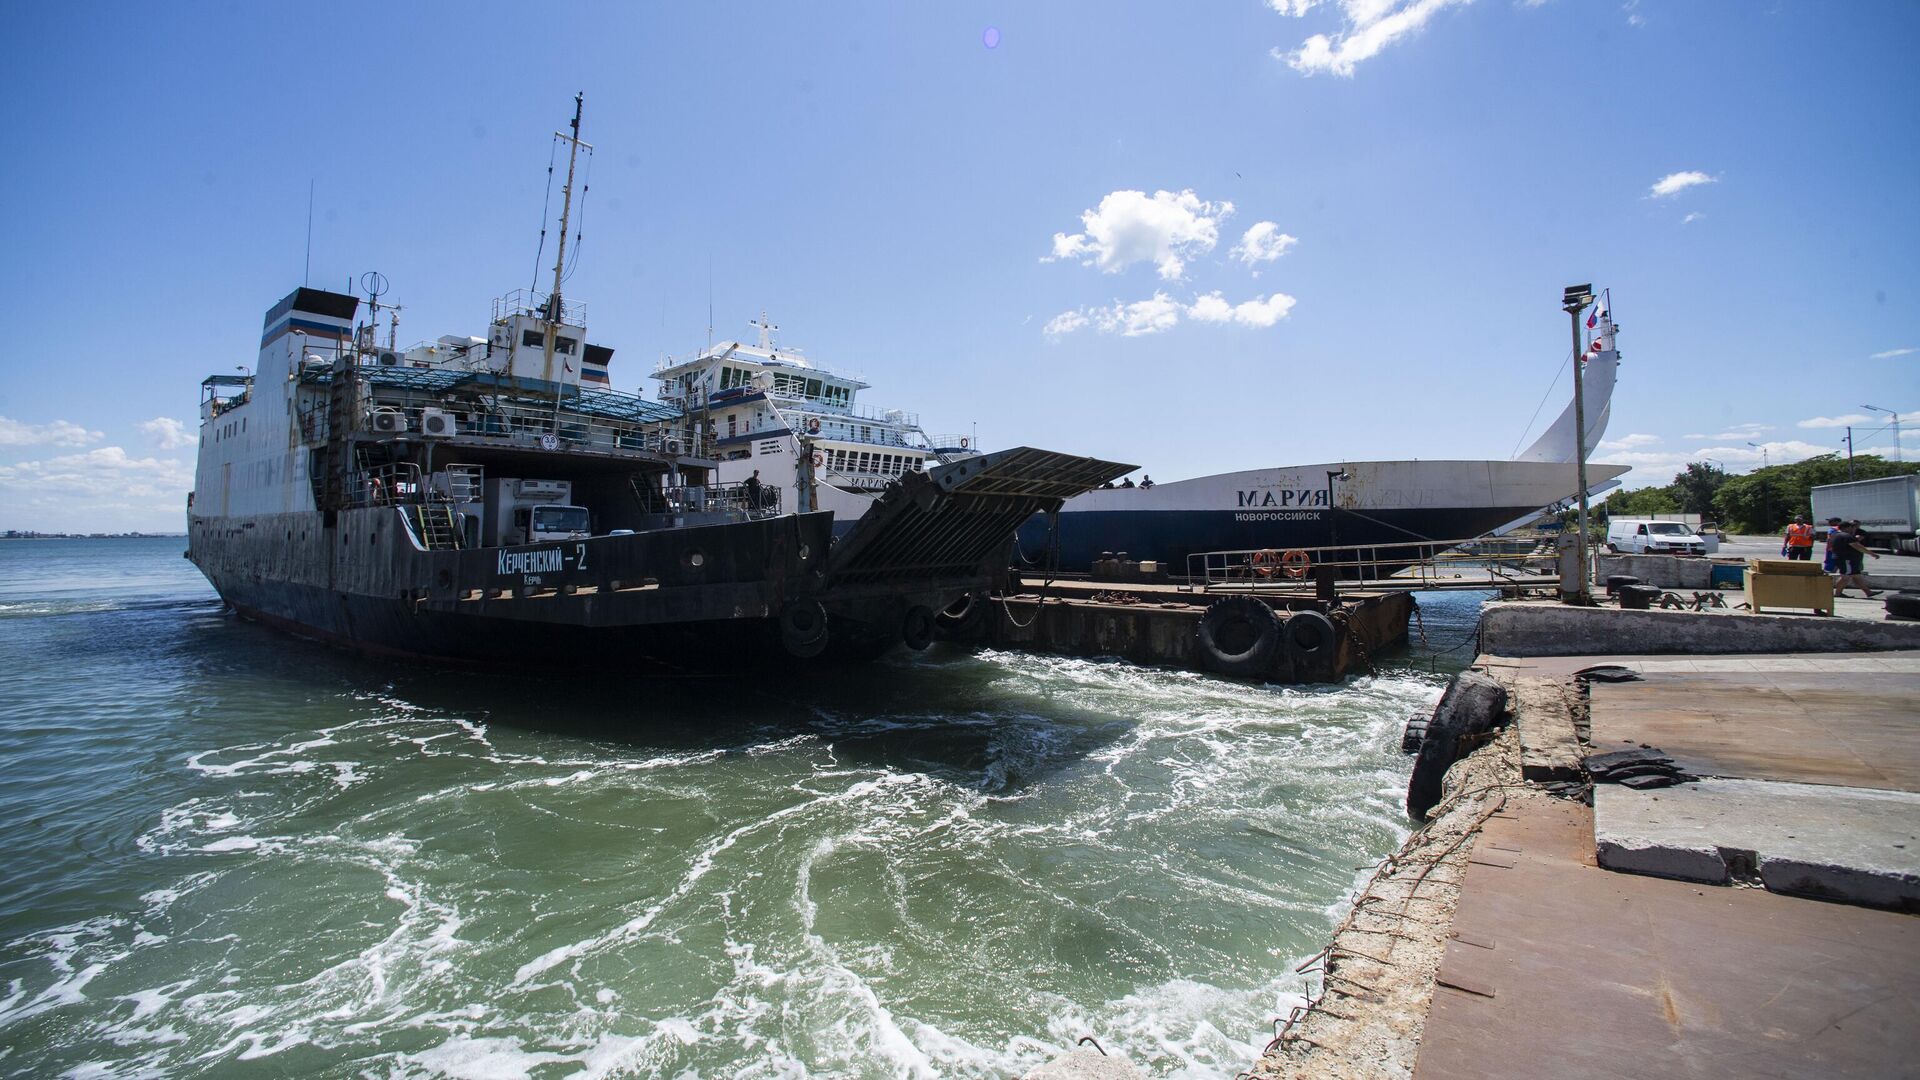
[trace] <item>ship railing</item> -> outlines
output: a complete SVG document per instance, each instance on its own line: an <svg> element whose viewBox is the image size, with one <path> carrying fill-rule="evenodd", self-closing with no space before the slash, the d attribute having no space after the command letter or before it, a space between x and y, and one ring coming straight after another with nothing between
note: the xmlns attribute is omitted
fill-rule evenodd
<svg viewBox="0 0 1920 1080"><path fill-rule="evenodd" d="M350 507L379 507L403 505L425 501L427 489L422 482L419 466L411 462L398 462L350 472L347 478L347 494Z"/></svg>
<svg viewBox="0 0 1920 1080"><path fill-rule="evenodd" d="M1331 576L1335 581L1404 590L1543 586L1557 581L1557 560L1550 541L1524 552L1475 549L1486 537L1291 548L1250 549L1195 553L1187 556L1187 590L1282 592L1316 589L1320 576Z"/></svg>
<svg viewBox="0 0 1920 1080"><path fill-rule="evenodd" d="M743 482L717 484L668 486L647 491L649 501L657 495L659 503L647 509L673 514L727 512L741 513L750 517L778 516L782 511L782 488L763 484L756 493Z"/></svg>
<svg viewBox="0 0 1920 1080"><path fill-rule="evenodd" d="M530 448L547 448L551 436L552 448L648 452L710 459L713 451L712 441L691 424L639 423L585 415L562 408L557 419L551 406L525 406L498 401L485 408L455 409L459 436L486 439L499 439ZM408 431L420 432L423 408L445 406L416 400L396 406L406 416Z"/></svg>
<svg viewBox="0 0 1920 1080"><path fill-rule="evenodd" d="M958 450L978 453L979 449L974 438L968 435L955 433L925 436L929 448L941 450Z"/></svg>
<svg viewBox="0 0 1920 1080"><path fill-rule="evenodd" d="M550 294L524 289L518 289L492 300L491 321L497 323L518 315L526 315L546 319L550 308ZM560 313L560 322L577 326L585 326L586 305L579 301L567 301L563 296Z"/></svg>

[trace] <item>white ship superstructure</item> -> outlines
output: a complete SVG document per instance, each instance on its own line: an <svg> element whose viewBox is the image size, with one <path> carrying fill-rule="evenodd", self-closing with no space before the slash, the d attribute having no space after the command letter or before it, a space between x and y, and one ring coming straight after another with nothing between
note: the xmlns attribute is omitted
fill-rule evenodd
<svg viewBox="0 0 1920 1080"><path fill-rule="evenodd" d="M714 446L719 483L742 484L757 472L763 487L796 493L805 485L800 456L804 444L812 456L815 508L834 511L837 532L848 528L883 490L901 476L981 454L973 435L926 435L914 412L870 406L855 399L870 385L859 376L818 366L795 349L774 343L775 326L763 315L749 324L759 330L756 344L729 341L710 346L689 359L664 361L655 369L659 401L702 423ZM800 506L793 494L786 505Z"/></svg>

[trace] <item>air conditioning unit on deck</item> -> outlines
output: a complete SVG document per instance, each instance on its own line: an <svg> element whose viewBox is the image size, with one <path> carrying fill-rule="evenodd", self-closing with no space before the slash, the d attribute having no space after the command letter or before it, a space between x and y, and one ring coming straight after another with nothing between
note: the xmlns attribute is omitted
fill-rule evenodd
<svg viewBox="0 0 1920 1080"><path fill-rule="evenodd" d="M408 429L408 424L404 413L397 409L389 407L379 407L373 410L371 419L373 431L381 433L405 433Z"/></svg>
<svg viewBox="0 0 1920 1080"><path fill-rule="evenodd" d="M444 410L436 408L423 408L421 415L421 433L429 437L446 438L458 434L458 423L454 415Z"/></svg>

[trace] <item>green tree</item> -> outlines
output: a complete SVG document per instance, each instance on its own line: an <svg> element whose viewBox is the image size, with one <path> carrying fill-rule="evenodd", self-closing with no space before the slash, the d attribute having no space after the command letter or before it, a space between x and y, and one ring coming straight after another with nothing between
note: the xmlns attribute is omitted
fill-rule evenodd
<svg viewBox="0 0 1920 1080"><path fill-rule="evenodd" d="M1601 505L1601 509L1608 516L1634 516L1681 512L1680 502L1671 487L1651 487L1630 491L1620 489L1610 493Z"/></svg>
<svg viewBox="0 0 1920 1080"><path fill-rule="evenodd" d="M1714 496L1728 478L1723 470L1701 461L1687 464L1685 471L1677 474L1671 487L1676 490L1685 512L1710 517L1715 513Z"/></svg>
<svg viewBox="0 0 1920 1080"><path fill-rule="evenodd" d="M1713 504L1723 526L1737 531L1764 535L1780 532L1795 515L1811 514L1811 488L1849 481L1847 461L1838 454L1825 454L1799 462L1759 469L1744 475L1727 478L1713 496ZM1853 479L1862 480L1920 472L1920 463L1891 462L1874 455L1858 455L1852 463Z"/></svg>

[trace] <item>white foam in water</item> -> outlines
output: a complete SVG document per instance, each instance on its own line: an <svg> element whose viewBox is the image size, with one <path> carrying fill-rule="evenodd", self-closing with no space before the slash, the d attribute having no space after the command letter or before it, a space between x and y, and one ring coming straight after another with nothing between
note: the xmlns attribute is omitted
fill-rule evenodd
<svg viewBox="0 0 1920 1080"><path fill-rule="evenodd" d="M340 723L183 755L182 786L131 830L147 864L173 869L126 914L0 945L0 1044L33 1039L5 1068L29 1072L189 1073L257 1060L268 1072L318 1060L335 1072L485 1078L554 1075L1003 1077L1022 1073L1090 1034L1161 1076L1228 1076L1248 1066L1303 983L1282 957L1308 952L1329 930L1342 888L1406 828L1393 791L1399 723L1438 696L1437 680L1385 675L1334 689L1280 689L1069 658L992 654L902 665L904 677L967 681L955 713L798 702L799 724L698 739L601 743L448 716L385 692L342 699ZM1209 915L1268 930L1217 934Z"/></svg>

